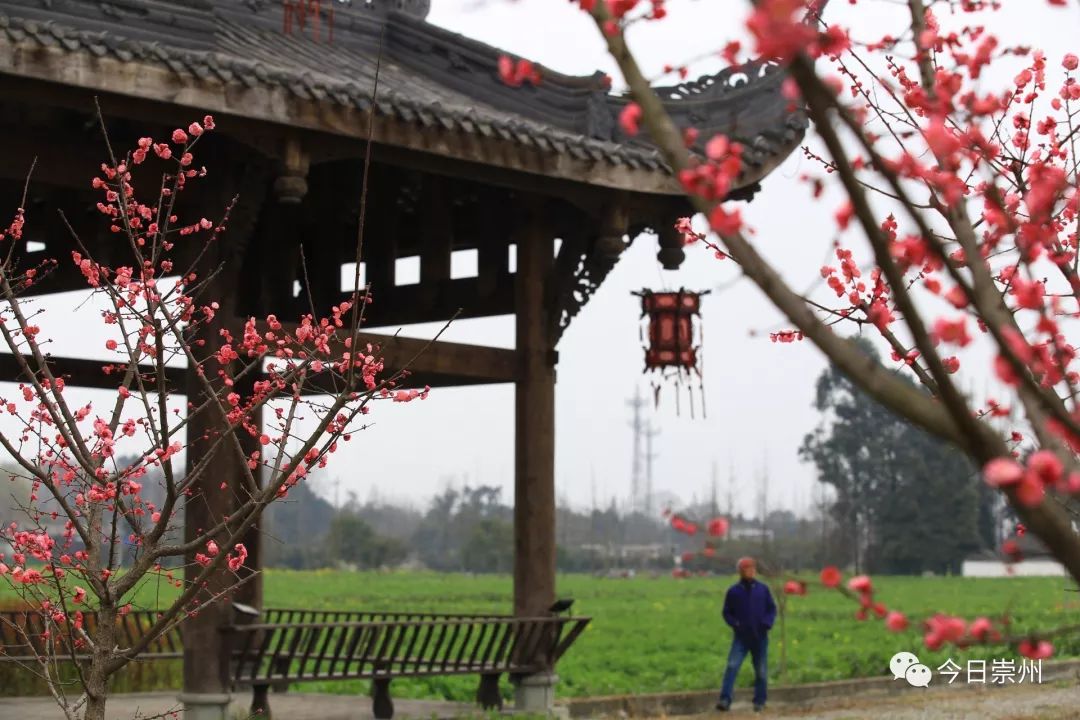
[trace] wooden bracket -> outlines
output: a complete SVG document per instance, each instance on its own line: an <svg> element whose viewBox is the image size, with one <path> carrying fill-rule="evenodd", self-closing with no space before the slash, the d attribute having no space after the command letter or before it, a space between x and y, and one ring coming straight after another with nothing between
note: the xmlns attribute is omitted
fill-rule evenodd
<svg viewBox="0 0 1080 720"><path fill-rule="evenodd" d="M274 193L279 203L286 204L299 204L307 194L308 190L307 177L310 167L310 156L297 136L291 135L285 139L282 149L281 168L280 173L274 183Z"/></svg>

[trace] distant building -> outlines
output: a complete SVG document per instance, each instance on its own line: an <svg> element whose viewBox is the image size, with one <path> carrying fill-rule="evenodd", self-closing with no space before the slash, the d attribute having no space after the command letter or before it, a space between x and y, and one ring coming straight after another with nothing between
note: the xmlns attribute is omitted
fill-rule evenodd
<svg viewBox="0 0 1080 720"><path fill-rule="evenodd" d="M669 546L659 543L651 544L588 544L580 546L581 551L592 553L601 558L632 562L645 562L658 560L671 554Z"/></svg>
<svg viewBox="0 0 1080 720"><path fill-rule="evenodd" d="M1050 557L1043 557L1026 559L1018 563L1007 564L999 558L988 553L986 557L974 557L966 559L962 562L961 573L963 577L982 577L1037 576L1054 577L1067 575L1065 568L1057 561ZM1012 566L1012 573L1007 569Z"/></svg>
<svg viewBox="0 0 1080 720"><path fill-rule="evenodd" d="M1004 562L1005 555L1001 552L984 551L970 556L961 563L961 574L965 577L1001 577L1018 576L1031 577L1035 576L1054 577L1064 576L1068 574L1062 564L1053 557L1044 546L1030 535L1016 539L1023 557L1020 562L1010 563Z"/></svg>
<svg viewBox="0 0 1080 720"><path fill-rule="evenodd" d="M761 527L757 525L739 525L733 524L729 529L726 538L732 540L772 540L774 535L773 530Z"/></svg>

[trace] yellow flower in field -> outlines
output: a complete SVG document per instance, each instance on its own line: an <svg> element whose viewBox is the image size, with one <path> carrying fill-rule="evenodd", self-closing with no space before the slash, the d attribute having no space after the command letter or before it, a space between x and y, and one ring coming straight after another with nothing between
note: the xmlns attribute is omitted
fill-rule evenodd
<svg viewBox="0 0 1080 720"><path fill-rule="evenodd" d="M659 602L653 602L653 607L655 610L662 611L665 609L665 605L663 603Z"/></svg>

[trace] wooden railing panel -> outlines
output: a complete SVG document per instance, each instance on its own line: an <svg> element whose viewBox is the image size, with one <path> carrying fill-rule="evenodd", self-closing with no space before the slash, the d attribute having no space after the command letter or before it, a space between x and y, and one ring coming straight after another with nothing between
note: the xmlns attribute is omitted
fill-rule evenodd
<svg viewBox="0 0 1080 720"><path fill-rule="evenodd" d="M68 626L66 622L56 623L49 614L31 610L0 610L0 661L9 660L28 661L44 656L55 656L62 659L71 657L71 639L68 635ZM116 617L117 642L123 647L129 647L140 641L157 620L157 611L133 611ZM175 626L157 638L139 655L138 660L172 659L182 657L183 650L181 626ZM90 635L94 633L98 620L97 614L92 611L82 611L83 631ZM76 648L76 659L85 658L88 653L84 648ZM46 641L45 631L49 633Z"/></svg>

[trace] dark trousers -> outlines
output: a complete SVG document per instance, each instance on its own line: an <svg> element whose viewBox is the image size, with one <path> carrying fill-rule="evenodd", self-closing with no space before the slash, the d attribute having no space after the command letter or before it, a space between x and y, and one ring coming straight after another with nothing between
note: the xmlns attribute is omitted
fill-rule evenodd
<svg viewBox="0 0 1080 720"><path fill-rule="evenodd" d="M722 702L731 703L735 680L747 654L751 655L755 675L753 704L757 706L766 704L767 686L767 659L768 637L764 634L754 639L745 639L736 634L733 640L729 654L723 680L720 698Z"/></svg>

